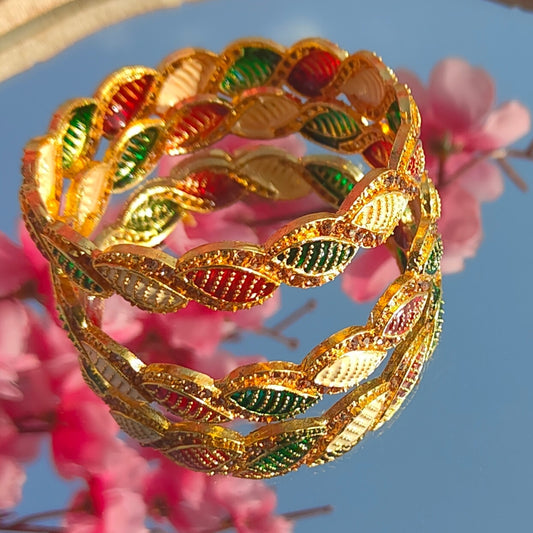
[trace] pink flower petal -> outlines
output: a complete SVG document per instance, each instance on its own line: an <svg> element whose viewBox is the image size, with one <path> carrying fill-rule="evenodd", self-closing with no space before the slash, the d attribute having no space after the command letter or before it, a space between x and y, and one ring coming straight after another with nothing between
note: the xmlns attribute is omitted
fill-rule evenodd
<svg viewBox="0 0 533 533"><path fill-rule="evenodd" d="M518 101L510 101L503 104L489 114L485 122L480 130L470 135L466 147L471 150L492 150L510 145L528 133L531 127L531 118L529 110Z"/></svg>
<svg viewBox="0 0 533 533"><path fill-rule="evenodd" d="M447 186L441 191L442 209L442 215L439 225L443 240L444 252L442 267L442 273L452 273L462 269L464 264L464 259L474 256L482 239L482 230L480 206L477 200L456 182Z"/></svg>
<svg viewBox="0 0 533 533"><path fill-rule="evenodd" d="M0 296L4 297L17 291L27 282L32 279L32 268L23 251L19 246L14 243L4 234L0 232Z"/></svg>
<svg viewBox="0 0 533 533"><path fill-rule="evenodd" d="M459 58L448 58L439 62L433 70L430 77L429 88L431 103L435 115L439 117L443 127L457 133L480 126L490 110L494 100L494 85L491 77L484 69L473 67L464 60Z"/></svg>
<svg viewBox="0 0 533 533"><path fill-rule="evenodd" d="M22 488L26 478L25 472L21 465L10 457L4 455L0 455L0 509L9 509L15 506L20 500L22 496Z"/></svg>
<svg viewBox="0 0 533 533"><path fill-rule="evenodd" d="M503 193L504 187L504 181L500 171L494 164L488 161L481 160L459 177L459 182L462 188L470 193L477 201L482 202L494 201Z"/></svg>
<svg viewBox="0 0 533 533"><path fill-rule="evenodd" d="M26 350L27 338L30 330L28 313L25 307L19 301L11 300L0 300L0 359L8 355L12 358L17 356Z"/></svg>
<svg viewBox="0 0 533 533"><path fill-rule="evenodd" d="M389 251L384 245L374 249L366 250L362 255L357 257L346 270L342 276L342 289L349 297L358 302L364 302L375 298L381 294L385 289L399 274L399 267Z"/></svg>

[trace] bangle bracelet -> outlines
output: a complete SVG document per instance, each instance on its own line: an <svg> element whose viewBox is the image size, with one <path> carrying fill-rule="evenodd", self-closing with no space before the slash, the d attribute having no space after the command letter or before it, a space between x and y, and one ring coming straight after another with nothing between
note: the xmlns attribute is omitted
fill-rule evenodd
<svg viewBox="0 0 533 533"><path fill-rule="evenodd" d="M72 100L60 108L54 117L48 134L27 144L23 162L22 208L29 231L56 268L61 269L81 291L104 298L116 291L139 308L157 312L171 312L186 305L192 299L215 309L234 310L260 304L282 283L298 287L317 286L332 279L347 266L359 247L374 247L384 243L396 226L409 201L419 194L419 179L424 167L424 155L418 140L420 116L410 95L376 56L364 51L350 56L325 41L305 40L286 50L266 41L242 41L234 44L219 56L199 50L187 50L169 58L159 70L128 66L105 79L93 98ZM272 236L264 245L215 243L195 249L178 259L158 250L146 255L146 249L161 244L185 211L203 211L218 207L209 191L217 187L227 190L219 195L219 208L245 191L280 199L304 195L311 190L309 184L339 209L334 213L319 213L297 219ZM302 167L291 162L285 166L274 153L237 160L237 168L223 157L192 161L169 179L147 181L133 194L116 221L89 240L105 209L112 192L121 192L137 185L153 168L162 154L188 153L207 146L229 133L261 139L275 138L296 132L321 145L346 154L361 153L373 169L361 178L344 161L329 157L316 158ZM91 160L104 137L111 140L100 163Z"/></svg>
<svg viewBox="0 0 533 533"><path fill-rule="evenodd" d="M436 346L441 322L440 259L442 251L436 225L440 212L438 195L424 172L424 156L419 140L419 115L412 97L377 57L367 51L349 55L323 40L305 40L285 50L269 41L236 41L221 56L200 50L185 50L170 57L159 70L130 66L108 77L92 99L71 100L56 113L47 136L31 141L25 150L20 198L24 220L34 241L50 262L59 314L78 350L84 379L108 403L119 426L141 443L155 447L180 464L199 471L257 478L281 475L302 465L320 464L347 452L367 433L391 417L415 385L423 365ZM220 381L178 365L147 364L101 330L101 299L117 292L140 308L156 312L174 312L192 299L214 309L236 310L262 303L282 282L297 287L317 286L332 279L345 268L359 247L375 247L385 242L398 251L402 274L377 302L366 325L347 328L327 338L298 364L277 362L241 366ZM276 232L263 246L238 243L214 243L191 250L177 260L157 248L186 211L207 211L225 206L250 193L278 200L306 195L313 189L338 211L301 217ZM295 132L335 152L360 153L372 169L364 176L351 163L336 156L310 156L297 159L277 149L262 147L231 156L219 150L199 153L178 164L169 175L141 183L163 154L191 153L206 148L228 132L249 138L274 138ZM105 212L111 194L139 185L115 221L90 238ZM326 394L351 390L320 417L294 419ZM267 423L246 436L219 424L238 418ZM90 160L103 136L111 141L100 163ZM385 360L390 350L394 350L380 376L366 381Z"/></svg>

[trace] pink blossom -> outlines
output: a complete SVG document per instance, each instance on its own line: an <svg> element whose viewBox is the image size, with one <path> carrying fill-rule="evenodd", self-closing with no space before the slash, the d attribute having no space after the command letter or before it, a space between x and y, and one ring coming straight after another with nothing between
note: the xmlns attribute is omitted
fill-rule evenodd
<svg viewBox="0 0 533 533"><path fill-rule="evenodd" d="M0 296L4 297L8 295L17 293L32 277L32 268L21 247L12 242L7 236L0 232Z"/></svg>
<svg viewBox="0 0 533 533"><path fill-rule="evenodd" d="M25 472L21 465L11 457L0 454L0 511L14 507L20 500L22 496L22 488L26 478Z"/></svg>
<svg viewBox="0 0 533 533"><path fill-rule="evenodd" d="M441 61L433 68L427 88L413 72L397 70L398 78L410 87L421 112L422 122L421 136L426 154L426 167L441 196L442 202L442 216L439 224L444 246L442 273L452 273L463 269L465 259L474 257L482 240L481 202L496 200L503 192L503 179L498 167L480 156L489 151L506 147L526 134L530 128L530 113L523 105L515 101L507 102L494 109L495 89L493 80L485 70L469 65L465 60L458 58L448 58ZM343 288L357 302L377 297L398 273L394 258L386 253L372 250L355 259L344 274Z"/></svg>
<svg viewBox="0 0 533 533"><path fill-rule="evenodd" d="M27 340L29 332L29 318L25 307L19 302L15 300L0 300L0 399L22 400L22 393L17 384L18 374L36 367L40 364L35 356L27 352Z"/></svg>
<svg viewBox="0 0 533 533"><path fill-rule="evenodd" d="M362 302L373 299L382 293L388 284L400 274L399 268L394 258L388 249L384 245L380 247L360 252L363 255L357 257L342 275L342 289L355 301Z"/></svg>
<svg viewBox="0 0 533 533"><path fill-rule="evenodd" d="M145 477L148 472L148 465L144 458L122 441L118 441L117 446L113 446L113 452L108 455L108 460L88 476L88 489L76 494L71 504L71 510L66 517L66 524L68 532L85 533L145 533L147 529L144 524L147 510L142 494Z"/></svg>
<svg viewBox="0 0 533 533"><path fill-rule="evenodd" d="M442 219L440 225L445 252L442 267L444 273L454 272L463 268L464 259L474 255L482 239L482 227L478 202L495 200L503 191L503 180L498 167L486 160L469 165L474 157L483 152L506 147L526 134L530 128L530 113L523 105L515 101L508 102L494 109L495 89L493 80L485 70L469 65L464 59L448 58L439 62L432 71L427 90L413 73L403 72L398 73L401 80L409 85L419 105L422 118L422 130L421 135L427 158L427 168L443 199Z"/></svg>
<svg viewBox="0 0 533 533"><path fill-rule="evenodd" d="M289 522L274 514L276 503L275 493L264 483L259 481L217 476L211 477L179 467L164 460L158 469L151 474L146 485L145 497L151 516L161 520L166 518L182 533L206 533L222 527L234 527L240 533L285 533L292 530Z"/></svg>
<svg viewBox="0 0 533 533"><path fill-rule="evenodd" d="M51 433L52 439L52 451L54 462L59 473L66 478L77 476L86 477L88 472L96 472L102 469L104 465L109 464L109 456L116 456L116 451L121 442L117 439L118 427L110 415L108 408L87 386L81 384L76 388L68 389L64 391L57 409L55 423Z"/></svg>

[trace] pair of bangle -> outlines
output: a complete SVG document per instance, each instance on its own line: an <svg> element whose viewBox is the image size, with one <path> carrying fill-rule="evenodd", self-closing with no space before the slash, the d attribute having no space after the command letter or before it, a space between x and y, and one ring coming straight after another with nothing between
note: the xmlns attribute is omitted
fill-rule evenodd
<svg viewBox="0 0 533 533"><path fill-rule="evenodd" d="M424 154L419 140L420 118L413 98L378 57L366 51L349 55L325 40L307 39L287 49L266 40L244 40L233 43L220 55L192 48L172 54L159 68L125 67L106 78L92 98L72 100L58 110L46 135L29 142L24 154L20 195L23 218L34 241L50 262L59 314L79 352L82 373L89 386L108 404L121 429L140 442L158 449L177 463L198 471L259 479L283 474L305 464L313 467L348 452L364 435L390 419L416 384L423 366L437 344L442 318L440 263L442 248L436 225L440 214L439 196L424 170ZM402 273L377 301L365 326L353 326L333 334L308 353L301 363L273 362L241 366L220 380L175 364L148 364L101 330L101 301L116 292L141 309L161 313L175 312L192 300L216 310L238 310L260 304L282 284L305 288L324 284L342 273L359 249L386 245L396 254ZM302 216L275 232L263 245L237 242L213 243L195 248L177 259L159 248L184 215L222 208L250 194L276 201L304 197L313 190L336 211ZM371 169L365 174L347 159L329 154L297 157L266 145L229 155L211 145L229 133L252 139L272 139L295 133L339 154L360 154ZM166 176L144 180L164 154L190 154ZM101 221L112 195L135 188L114 222L102 227ZM295 419L326 394L348 392L321 416ZM240 418L265 424L245 436L222 424ZM104 139L109 141L100 162L93 159ZM369 379L383 363L379 376Z"/></svg>

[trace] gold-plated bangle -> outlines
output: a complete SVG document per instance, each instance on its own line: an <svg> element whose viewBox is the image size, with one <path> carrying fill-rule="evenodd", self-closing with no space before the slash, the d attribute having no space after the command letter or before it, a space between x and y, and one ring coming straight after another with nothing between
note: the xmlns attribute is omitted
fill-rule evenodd
<svg viewBox="0 0 533 533"><path fill-rule="evenodd" d="M362 436L391 417L415 385L422 367L435 348L441 323L440 260L441 246L436 227L440 211L438 195L424 172L424 156L419 140L419 113L411 96L379 58L366 51L349 55L324 40L308 39L286 49L265 40L236 41L220 56L203 50L185 50L172 55L158 70L128 66L107 78L92 98L73 100L58 110L45 137L30 141L25 151L20 199L25 222L38 247L50 261L58 309L79 352L83 374L90 387L108 403L120 427L141 442L159 449L173 460L195 470L257 478L283 474L303 464L315 465L332 459L354 446ZM101 299L117 292L140 308L155 312L174 312L192 299L215 309L235 310L262 303L282 283L300 287L318 286L334 278L347 266L359 247L375 247L387 241L399 253L402 273L377 302L365 326L353 326L336 333L312 350L300 364L273 362L242 366L221 380L175 365L147 364L101 331ZM159 246L185 212L203 212L223 207L250 193L277 200L304 196L313 189L337 211L303 216L280 229L261 246L243 243L210 243L176 258L154 247ZM265 146L231 155L219 150L202 151L179 163L169 175L142 182L163 154L191 153L208 147L227 133L269 140L295 132L338 153L360 153L372 169L365 175L346 159L329 155L296 158L280 150ZM102 229L98 227L112 193L138 186L115 221ZM350 391L320 417L296 419L324 394ZM238 418L267 423L246 436L219 424ZM103 137L110 141L101 162L92 160ZM386 359L390 350L394 350L380 376L365 382Z"/></svg>

